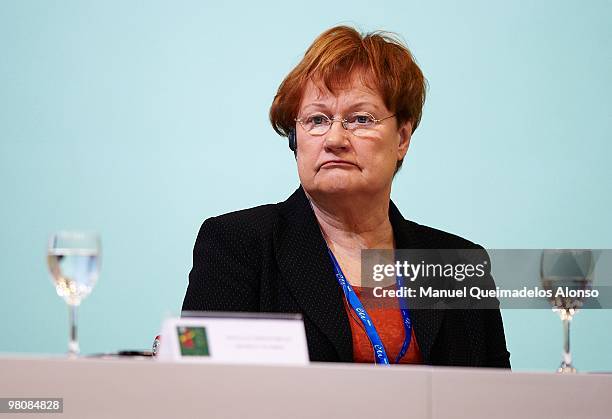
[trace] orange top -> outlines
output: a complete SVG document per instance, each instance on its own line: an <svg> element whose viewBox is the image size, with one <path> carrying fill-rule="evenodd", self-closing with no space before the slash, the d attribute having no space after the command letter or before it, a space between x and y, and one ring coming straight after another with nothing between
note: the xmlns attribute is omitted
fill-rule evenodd
<svg viewBox="0 0 612 419"><path fill-rule="evenodd" d="M405 330L397 298L377 298L372 293L372 288L367 288L352 286L370 317L381 339L390 362L394 363L402 347L405 337ZM354 311L350 307L345 297L344 305L350 320L353 344L353 354L354 362L365 363L374 363L374 355L372 345L362 324ZM420 364L424 362L418 346L413 326L411 341L408 350L399 363L404 364Z"/></svg>

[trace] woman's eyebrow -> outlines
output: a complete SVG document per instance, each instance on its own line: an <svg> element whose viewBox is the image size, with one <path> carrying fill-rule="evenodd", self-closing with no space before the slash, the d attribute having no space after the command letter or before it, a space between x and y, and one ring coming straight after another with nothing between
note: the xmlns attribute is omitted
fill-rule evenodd
<svg viewBox="0 0 612 419"><path fill-rule="evenodd" d="M305 106L302 110L302 113L310 108L323 109L327 110L328 109L326 104L322 102L314 102Z"/></svg>
<svg viewBox="0 0 612 419"><path fill-rule="evenodd" d="M361 108L368 108L375 112L381 112L378 106L370 101L362 100L351 104L347 107L345 112L349 112ZM326 103L320 102L314 102L307 105L302 109L300 113L307 112L311 107L315 110L323 110L328 111L329 109Z"/></svg>
<svg viewBox="0 0 612 419"><path fill-rule="evenodd" d="M369 108L376 112L381 112L381 111L378 106L369 101L360 101L350 105L347 109L348 110L353 110L364 107Z"/></svg>

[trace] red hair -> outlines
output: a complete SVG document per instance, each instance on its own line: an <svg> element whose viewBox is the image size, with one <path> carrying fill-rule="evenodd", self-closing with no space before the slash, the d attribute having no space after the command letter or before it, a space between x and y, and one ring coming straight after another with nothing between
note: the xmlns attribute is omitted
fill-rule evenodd
<svg viewBox="0 0 612 419"><path fill-rule="evenodd" d="M344 88L349 87L353 76L359 74L364 84L380 94L387 108L396 115L399 125L410 120L413 133L420 121L425 98L426 80L408 48L394 34L385 32L375 32L362 35L353 28L345 26L337 26L326 31L319 36L308 49L300 63L291 71L281 84L271 106L270 113L270 120L275 131L283 136L288 136L290 130L295 128L295 121L307 82L311 80L322 83L325 88L335 95Z"/></svg>

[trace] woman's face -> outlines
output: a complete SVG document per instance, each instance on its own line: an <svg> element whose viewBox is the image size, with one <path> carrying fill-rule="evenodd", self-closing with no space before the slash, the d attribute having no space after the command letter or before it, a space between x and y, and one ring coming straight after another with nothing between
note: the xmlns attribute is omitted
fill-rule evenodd
<svg viewBox="0 0 612 419"><path fill-rule="evenodd" d="M297 165L301 183L307 193L312 196L323 194L374 194L389 191L398 160L403 159L408 149L411 132L411 122L398 126L396 117L392 117L381 122L368 131L366 136L356 136L350 131L345 129L340 122L334 122L326 134L319 136L310 135L299 123L296 124L297 144ZM343 118L354 112L368 112L377 119L385 118L393 114L386 107L380 95L362 83L358 76L353 78L351 85L336 96L311 81L307 84L297 117L304 119L314 113L322 113L331 118Z"/></svg>

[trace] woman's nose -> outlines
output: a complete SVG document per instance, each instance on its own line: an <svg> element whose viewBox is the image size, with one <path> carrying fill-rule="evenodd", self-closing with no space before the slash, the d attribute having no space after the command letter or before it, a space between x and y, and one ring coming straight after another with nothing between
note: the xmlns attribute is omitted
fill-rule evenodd
<svg viewBox="0 0 612 419"><path fill-rule="evenodd" d="M333 120L330 127L329 131L325 135L324 147L332 149L348 147L349 143L348 139L349 131L345 129L343 125L341 120Z"/></svg>

